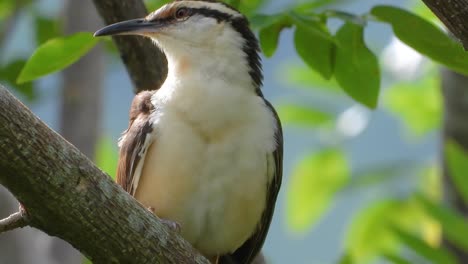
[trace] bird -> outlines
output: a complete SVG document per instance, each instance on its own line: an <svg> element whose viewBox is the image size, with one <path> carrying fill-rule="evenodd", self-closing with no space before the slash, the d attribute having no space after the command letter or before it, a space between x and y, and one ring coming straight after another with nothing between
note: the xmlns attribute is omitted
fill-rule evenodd
<svg viewBox="0 0 468 264"><path fill-rule="evenodd" d="M275 110L262 94L263 77L259 43L249 24L247 17L231 6L221 2L209 0L176 0L166 4L143 18L125 21L106 26L95 32L94 36L139 35L152 39L155 45L161 49L167 58L168 71L166 79L157 90L139 92L132 101L129 124L119 140L119 157L116 176L118 184L158 217L180 225L180 235L213 263L251 263L261 250L269 229L282 179L283 140L281 123Z"/></svg>

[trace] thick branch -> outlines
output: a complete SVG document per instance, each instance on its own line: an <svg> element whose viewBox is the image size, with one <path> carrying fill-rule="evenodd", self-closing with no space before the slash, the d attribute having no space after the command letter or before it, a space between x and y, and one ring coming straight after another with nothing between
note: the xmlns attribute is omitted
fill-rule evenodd
<svg viewBox="0 0 468 264"><path fill-rule="evenodd" d="M24 227L28 225L28 222L25 214L24 211L20 211L15 213L4 219L0 219L0 234L15 229Z"/></svg>
<svg viewBox="0 0 468 264"><path fill-rule="evenodd" d="M150 40L142 37L128 36L120 37L116 36L114 40L120 52L123 61L135 86L133 91L137 92L143 90L151 90L158 89L166 78L167 72L167 63L164 55ZM101 16L107 24L137 18L143 17L148 13L142 0L92 0Z"/></svg>
<svg viewBox="0 0 468 264"><path fill-rule="evenodd" d="M27 209L29 225L40 229L51 235L57 236L69 242L96 263L209 263L196 252L193 248L176 234L168 229L147 210L118 186L79 151L46 126L4 88L0 86L0 150L0 183L9 189Z"/></svg>
<svg viewBox="0 0 468 264"><path fill-rule="evenodd" d="M453 0L449 1L445 0L422 0L432 11L445 25L452 33L463 45L466 51L468 49L468 0Z"/></svg>

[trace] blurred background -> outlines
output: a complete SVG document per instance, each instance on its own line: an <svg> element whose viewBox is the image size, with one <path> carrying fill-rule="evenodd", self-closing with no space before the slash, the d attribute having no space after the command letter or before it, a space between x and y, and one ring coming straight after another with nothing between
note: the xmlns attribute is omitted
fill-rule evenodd
<svg viewBox="0 0 468 264"><path fill-rule="evenodd" d="M432 260L415 255L385 224L390 219L400 227L415 233L430 246L437 247L441 241L441 225L427 214L414 199L414 193L421 193L435 200L440 200L442 196L441 157L442 119L441 73L438 66L398 40L389 26L370 20L365 28L365 43L378 56L382 76L377 109L369 109L349 97L334 80L327 81L306 65L296 51L293 29L284 29L281 33L277 50L271 57L262 59L265 74L264 93L279 111L284 125L285 142L283 186L278 199L276 212L264 249L265 254L271 263L395 263L400 252L414 263L425 263ZM121 132L127 127L129 106L133 97L132 84L113 44L109 41L102 42L78 62L65 70L25 84L17 85L15 79L25 62L39 45L50 38L80 31L94 31L104 25L90 0L75 1L45 0L0 0L0 81L46 123L75 145L110 175L114 176L117 157L117 140ZM25 228L0 235L0 263L84 263L84 257L65 242L31 228ZM338 10L357 15L368 13L373 6L386 4L407 9L434 23L438 22L419 0L322 0L310 1L272 0L255 0L246 2L244 9L249 15L278 13L298 4L315 3L314 12ZM0 218L5 217L17 210L18 202L0 185ZM327 23L332 35L343 24L342 20L331 17ZM161 1L146 1L150 9L159 6ZM459 76L458 84L468 82ZM447 79L453 73L446 71Z"/></svg>

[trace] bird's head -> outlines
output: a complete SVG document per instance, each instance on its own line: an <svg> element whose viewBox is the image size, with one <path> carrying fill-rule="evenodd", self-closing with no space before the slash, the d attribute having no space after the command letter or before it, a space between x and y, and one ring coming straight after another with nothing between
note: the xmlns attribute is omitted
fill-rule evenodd
<svg viewBox="0 0 468 264"><path fill-rule="evenodd" d="M139 35L150 37L169 57L194 56L200 54L220 59L222 57L242 58L254 84L257 88L261 85L262 77L258 41L250 29L248 21L245 16L235 9L226 4L210 0L176 0L161 7L144 18L125 21L107 26L97 31L94 36L121 35Z"/></svg>

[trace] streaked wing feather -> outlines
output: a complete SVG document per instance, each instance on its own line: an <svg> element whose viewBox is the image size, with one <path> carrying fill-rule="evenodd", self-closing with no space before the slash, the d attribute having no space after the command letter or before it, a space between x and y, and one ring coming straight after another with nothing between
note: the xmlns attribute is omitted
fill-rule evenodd
<svg viewBox="0 0 468 264"><path fill-rule="evenodd" d="M133 124L126 133L122 139L120 150L117 172L117 183L122 186L123 189L133 195L133 185L135 181L135 172L138 165L144 156L151 142L152 141L146 138L152 136L152 125L147 121L143 121L139 122L133 122Z"/></svg>
<svg viewBox="0 0 468 264"><path fill-rule="evenodd" d="M130 119L129 126L122 136L119 142L120 149L116 177L117 183L122 186L123 189L132 195L134 195L134 186L135 182L139 176L135 174L137 168L140 161L143 162L144 156L152 141L153 129L150 119L150 114L154 108L151 103L151 96L154 92L144 91L135 96L135 99L133 100L130 112Z"/></svg>

